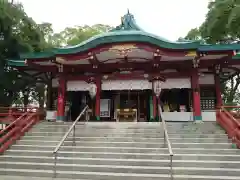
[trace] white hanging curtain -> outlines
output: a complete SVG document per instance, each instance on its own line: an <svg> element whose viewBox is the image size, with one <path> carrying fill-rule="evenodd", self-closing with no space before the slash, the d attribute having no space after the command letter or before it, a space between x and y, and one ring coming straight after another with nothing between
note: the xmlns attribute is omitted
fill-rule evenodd
<svg viewBox="0 0 240 180"><path fill-rule="evenodd" d="M58 81L60 80L58 78L54 78L53 80L52 78L52 87L58 87L59 85Z"/></svg>
<svg viewBox="0 0 240 180"><path fill-rule="evenodd" d="M102 81L102 90L137 90L152 89L152 83L147 80L104 80L106 81Z"/></svg>
<svg viewBox="0 0 240 180"><path fill-rule="evenodd" d="M199 78L199 84L210 85L214 85L215 84L214 75L210 74L205 74L207 75L201 76Z"/></svg>
<svg viewBox="0 0 240 180"><path fill-rule="evenodd" d="M137 90L152 89L152 83L147 80L105 80L103 81L102 82L102 90ZM161 83L161 89L165 89L182 88L191 88L191 83L190 78L181 78L177 79L168 79L164 82ZM68 81L67 84L67 91L89 91L91 85L84 81ZM53 82L53 87L57 87L58 86L57 79L54 79Z"/></svg>
<svg viewBox="0 0 240 180"><path fill-rule="evenodd" d="M91 84L86 83L88 82L82 81L67 81L67 91L89 91L90 88L91 90Z"/></svg>
<svg viewBox="0 0 240 180"><path fill-rule="evenodd" d="M190 78L178 78L174 79L168 79L160 85L163 87L160 89L172 89L177 88L175 89L186 88L191 88L191 83Z"/></svg>

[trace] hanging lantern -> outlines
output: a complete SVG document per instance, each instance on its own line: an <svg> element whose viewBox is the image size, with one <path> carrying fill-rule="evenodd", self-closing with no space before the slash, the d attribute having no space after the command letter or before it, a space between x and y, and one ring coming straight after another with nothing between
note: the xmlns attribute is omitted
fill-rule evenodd
<svg viewBox="0 0 240 180"><path fill-rule="evenodd" d="M0 40L3 41L4 39L4 35L1 31L0 36Z"/></svg>
<svg viewBox="0 0 240 180"><path fill-rule="evenodd" d="M89 89L88 89L90 97L93 99L96 95L97 90L97 86L93 83L91 83Z"/></svg>
<svg viewBox="0 0 240 180"><path fill-rule="evenodd" d="M154 80L156 81L153 81L153 89L156 96L159 97L161 92L161 87L162 81L158 80Z"/></svg>

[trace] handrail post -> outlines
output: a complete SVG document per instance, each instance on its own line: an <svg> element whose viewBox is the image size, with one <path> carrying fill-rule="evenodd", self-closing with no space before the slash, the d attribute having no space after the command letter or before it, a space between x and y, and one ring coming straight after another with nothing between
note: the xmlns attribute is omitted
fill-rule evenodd
<svg viewBox="0 0 240 180"><path fill-rule="evenodd" d="M57 164L57 152L54 152L54 178L56 178Z"/></svg>
<svg viewBox="0 0 240 180"><path fill-rule="evenodd" d="M163 131L164 137L164 147L166 147L166 138L165 131Z"/></svg>
<svg viewBox="0 0 240 180"><path fill-rule="evenodd" d="M173 154L171 154L170 157L170 174L171 180L173 180L173 166L172 168L173 164L172 166L173 162L172 164L173 158Z"/></svg>
<svg viewBox="0 0 240 180"><path fill-rule="evenodd" d="M162 110L160 105L158 105L158 110L159 108L158 114L159 112L159 118L161 115L162 123L163 130L164 136L164 148L167 143L168 150L169 152L170 162L169 167L170 165L170 170L169 175L170 173L171 180L173 180L173 157L174 153L173 155L171 144L169 138L167 129L165 121L163 117L162 116Z"/></svg>
<svg viewBox="0 0 240 180"><path fill-rule="evenodd" d="M86 118L86 122L90 121L88 120L90 119L88 110L86 110L85 114Z"/></svg>
<svg viewBox="0 0 240 180"><path fill-rule="evenodd" d="M54 170L53 168L54 177L56 177L57 173L57 166L58 152L60 148L71 132L73 131L73 142L75 145L75 131L76 131L75 127L77 123L82 116L88 108L87 104L84 109L83 109L79 115L73 123L69 129L65 134L58 144L57 145L53 152L54 156Z"/></svg>
<svg viewBox="0 0 240 180"><path fill-rule="evenodd" d="M75 127L77 126L74 126L73 129L73 146L77 145L76 144L75 136L75 132L76 128Z"/></svg>

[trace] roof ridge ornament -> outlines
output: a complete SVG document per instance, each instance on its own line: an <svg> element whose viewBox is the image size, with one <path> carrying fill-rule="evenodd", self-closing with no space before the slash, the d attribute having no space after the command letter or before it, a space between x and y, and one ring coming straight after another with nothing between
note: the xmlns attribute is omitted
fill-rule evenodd
<svg viewBox="0 0 240 180"><path fill-rule="evenodd" d="M134 15L130 13L129 9L127 9L127 13L123 16L121 18L121 24L111 31L126 30L135 30L139 31L142 29L136 24L135 20Z"/></svg>

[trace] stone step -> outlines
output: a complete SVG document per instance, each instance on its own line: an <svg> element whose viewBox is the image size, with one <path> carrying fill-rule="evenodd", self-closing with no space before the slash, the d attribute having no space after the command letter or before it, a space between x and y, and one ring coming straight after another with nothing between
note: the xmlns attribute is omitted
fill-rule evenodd
<svg viewBox="0 0 240 180"><path fill-rule="evenodd" d="M57 163L56 167L57 171L72 171L85 172L116 173L122 173L127 174L125 173L138 174L150 174L154 175L161 174L168 174L170 170L170 167L166 167L146 166L128 166L114 165L116 166L108 165L97 165L75 164L65 164ZM175 167L174 165L173 170L173 174L197 175L202 175L207 174L213 176L217 176L221 174L227 176L239 176L240 178L240 169L238 168L235 169L231 168L210 168L188 167ZM54 166L53 163L37 163L15 162L0 162L0 168L4 168L23 169L48 170L54 170Z"/></svg>
<svg viewBox="0 0 240 180"><path fill-rule="evenodd" d="M149 132L153 131L156 132L160 132L164 129L163 128L162 126L150 127L137 127L131 128L133 127L128 128L116 126L116 127L107 128L101 127L94 127L90 126L76 125L75 128L79 130L88 130L107 131L134 131L136 132L141 131L139 132L145 131ZM179 127L169 127L168 125L167 129L170 131L185 131L200 130L217 131L223 131L223 129L219 127L210 127L206 126L202 127L195 126ZM70 128L71 126L72 125L66 126L57 126L51 125L53 126L36 126L32 128L35 129L48 129L49 131L58 129L65 130Z"/></svg>
<svg viewBox="0 0 240 180"><path fill-rule="evenodd" d="M3 180L26 180L26 177L24 176L18 176L4 175L0 175L0 179ZM35 180L53 180L53 178L51 177L33 177L30 179ZM54 180L71 180L73 179L67 178L54 178ZM78 179L81 180L90 180L88 179Z"/></svg>
<svg viewBox="0 0 240 180"><path fill-rule="evenodd" d="M124 137L134 138L138 137L145 138L149 138L153 137L157 138L163 138L163 132L161 133L110 133L102 132L104 133L88 132L76 132L76 136L83 137ZM227 138L227 135L224 133L220 134L216 134L198 133L193 134L187 133L189 134L183 134L169 133L169 137L175 138L173 137L182 138L223 138L223 137ZM34 132L30 132L26 133L26 136L58 136L63 137L66 132L44 132L32 131ZM70 133L70 137L72 134L73 133Z"/></svg>
<svg viewBox="0 0 240 180"><path fill-rule="evenodd" d="M84 125L94 127L104 127L106 128L117 127L115 126L120 127L128 128L130 127L134 128L141 127L156 127L157 125L160 126L162 125L162 122L117 122L111 121L113 122L105 121L95 122L97 121L93 122L77 122L77 125ZM218 125L216 122L203 122L199 123L193 122L175 122L167 121L166 124L170 127L183 127L196 126L203 127L201 126L206 126L211 127L209 126L216 127L217 124ZM42 121L37 125L42 126L49 126L53 125L60 126L65 126L72 125L73 121L63 122L58 122L60 121L54 122Z"/></svg>
<svg viewBox="0 0 240 180"><path fill-rule="evenodd" d="M99 127L110 128L114 127L133 128L137 128L141 127L146 128L153 127L153 128L157 126L162 126L162 122L128 122L104 121L100 121L98 122L77 122L76 126L77 125L81 125L94 127L99 128ZM199 127L206 127L204 126L211 127L215 127L219 124L215 122L203 122L199 123L191 122L176 122L166 121L166 123L168 126L169 127L177 127L175 128L184 127L192 127L190 126ZM42 126L68 126L73 124L73 121L63 122L45 122L43 121L37 125Z"/></svg>
<svg viewBox="0 0 240 180"><path fill-rule="evenodd" d="M95 158L73 157L61 157L63 156L59 157L57 162L61 164L77 164L98 165L108 165L137 166L150 166L165 167L170 165L170 160L168 159L138 159L130 158L132 159L110 158ZM177 160L173 160L173 166L176 167L199 167L212 168L216 167L223 168L239 168L240 162L240 161L218 160L208 160L210 159L204 160L184 160L181 159ZM52 156L33 156L13 155L2 155L4 156L0 156L0 162L16 162L47 163L54 163L54 157Z"/></svg>
<svg viewBox="0 0 240 180"><path fill-rule="evenodd" d="M127 147L125 146L132 147L142 147L157 148L164 147L164 142L118 142L98 141L84 141L86 142L80 141L75 141L75 145L80 146L86 146L97 147L101 146L112 147ZM196 148L200 147L205 148L215 148L222 149L220 148L226 149L224 148L229 148L233 145L232 144L227 142L225 143L204 143L206 142L199 143L179 142L177 143L171 143L171 145L173 148L178 147L185 147ZM18 140L17 144L28 145L56 145L60 142L59 141L49 140L43 140L45 141L39 140L27 140L23 139L19 141ZM73 143L73 141L71 140L67 140L62 144L67 145L72 145Z"/></svg>
<svg viewBox="0 0 240 180"><path fill-rule="evenodd" d="M91 141L93 140L98 141L124 142L130 142L134 141L141 142L161 142L165 139L163 137L161 138L151 137L147 138L143 137L144 138L138 137L107 137L109 136L103 137L81 137L77 136L76 138L75 136L75 140L84 142L87 141ZM179 138L175 137L175 138L170 137L170 142L174 143L175 142L210 142L215 143L228 142L228 138L227 137L219 138ZM45 140L46 138L46 136L26 136L21 139L25 140ZM50 136L49 135L48 140L59 140L59 141L63 138L59 136ZM70 136L66 139L68 140L72 140L73 138L74 137Z"/></svg>
<svg viewBox="0 0 240 180"><path fill-rule="evenodd" d="M58 154L59 157L68 157L95 158L101 158L132 159L153 159L158 160L165 159L169 159L169 154L167 153L130 153L128 152L124 153L104 152L87 152L67 151L59 151ZM233 161L240 161L240 155L236 154L180 154L174 153L173 160L212 160ZM52 151L32 150L31 151L27 150L8 150L5 154L7 155L11 155L15 156L19 155L24 156L39 156L49 157L53 156L53 155Z"/></svg>
<svg viewBox="0 0 240 180"><path fill-rule="evenodd" d="M157 179L166 180L170 180L170 158L168 148L164 143L162 123L156 122L133 123L99 122L91 122L87 123L81 122L76 127L76 143L73 147L73 143L72 132L68 137L59 151L57 159L57 178L66 178L82 180L137 180L153 180ZM233 180L240 179L240 157L239 150L232 148L232 144L225 133L216 123L208 122L201 124L197 124L190 122L179 123L167 122L167 127L174 154L173 161L174 180L184 180L188 179L201 180ZM54 156L53 151L56 146L70 127L73 122L42 122L37 125L20 140L0 157L0 175L8 175L30 177L34 180L34 177L53 177L54 163Z"/></svg>
<svg viewBox="0 0 240 180"><path fill-rule="evenodd" d="M148 174L140 173L142 174L130 173L119 173L101 172L95 171L97 172L92 172L70 171L58 171L57 173L57 177L66 178L78 179L82 179L103 180L101 179L108 180L126 180L124 179L133 180L155 180L159 179L164 180L169 180L171 179L169 174ZM5 169L0 169L0 174L3 174L8 173L12 175L21 176L27 176L32 177L36 176L41 177L50 177L54 176L52 170L37 170L19 169L15 169L3 168ZM207 180L211 179L216 180L239 180L240 176L229 176L225 175L223 176L219 175L213 176L207 175L192 175L178 174L174 174L174 180L184 180L188 179L201 180Z"/></svg>
<svg viewBox="0 0 240 180"><path fill-rule="evenodd" d="M169 152L167 147L157 148L147 148L127 147L103 147L99 146L99 147L78 146L77 146L62 146L60 151L67 151L88 152L109 152L122 153L126 152L133 153L152 153L156 152L161 153L167 153ZM237 149L222 149L194 148L173 148L173 152L175 153L186 154L190 153L191 154L197 154L195 153L204 154L239 154L239 150ZM11 150L38 150L49 151L53 151L56 146L48 146L44 145L40 146L36 145L20 145L16 144L11 147Z"/></svg>
<svg viewBox="0 0 240 180"><path fill-rule="evenodd" d="M95 131L95 133L100 133L98 134L107 133L147 133L159 133L163 132L163 130L162 128L156 129L158 128L152 129L120 129L116 128L110 129L101 129L83 128L76 128L76 131L79 132L83 133L87 133ZM222 134L225 132L222 130L218 129L214 130L210 129L211 130L205 129L198 129L192 128L194 129L182 129L178 130L172 129L174 130L168 129L169 134L170 133L174 133L179 134L186 133L190 133L194 134L195 133L199 133L218 134ZM56 128L49 128L51 127L45 128L39 128L35 127L37 128L33 128L31 132L36 130L39 132L67 132L69 128L70 127Z"/></svg>
<svg viewBox="0 0 240 180"><path fill-rule="evenodd" d="M106 130L109 129L128 130L144 130L142 129L149 130L159 130L163 129L162 123L157 123L151 124L153 123L148 124L134 123L136 122L130 123L123 123L113 122L110 124L103 124L106 122L101 122L100 124L92 123L80 123L76 124L76 127L80 129L90 129L88 130L96 129L94 130L102 129ZM185 125L177 124L172 124L168 122L167 124L166 122L167 128L167 129L172 130L191 129L201 129L218 130L222 130L222 128L216 124L210 124L206 122L202 124L196 124L190 123ZM69 128L72 124L73 123L66 124L62 124L57 123L53 124L39 124L36 126L33 127L35 128Z"/></svg>

